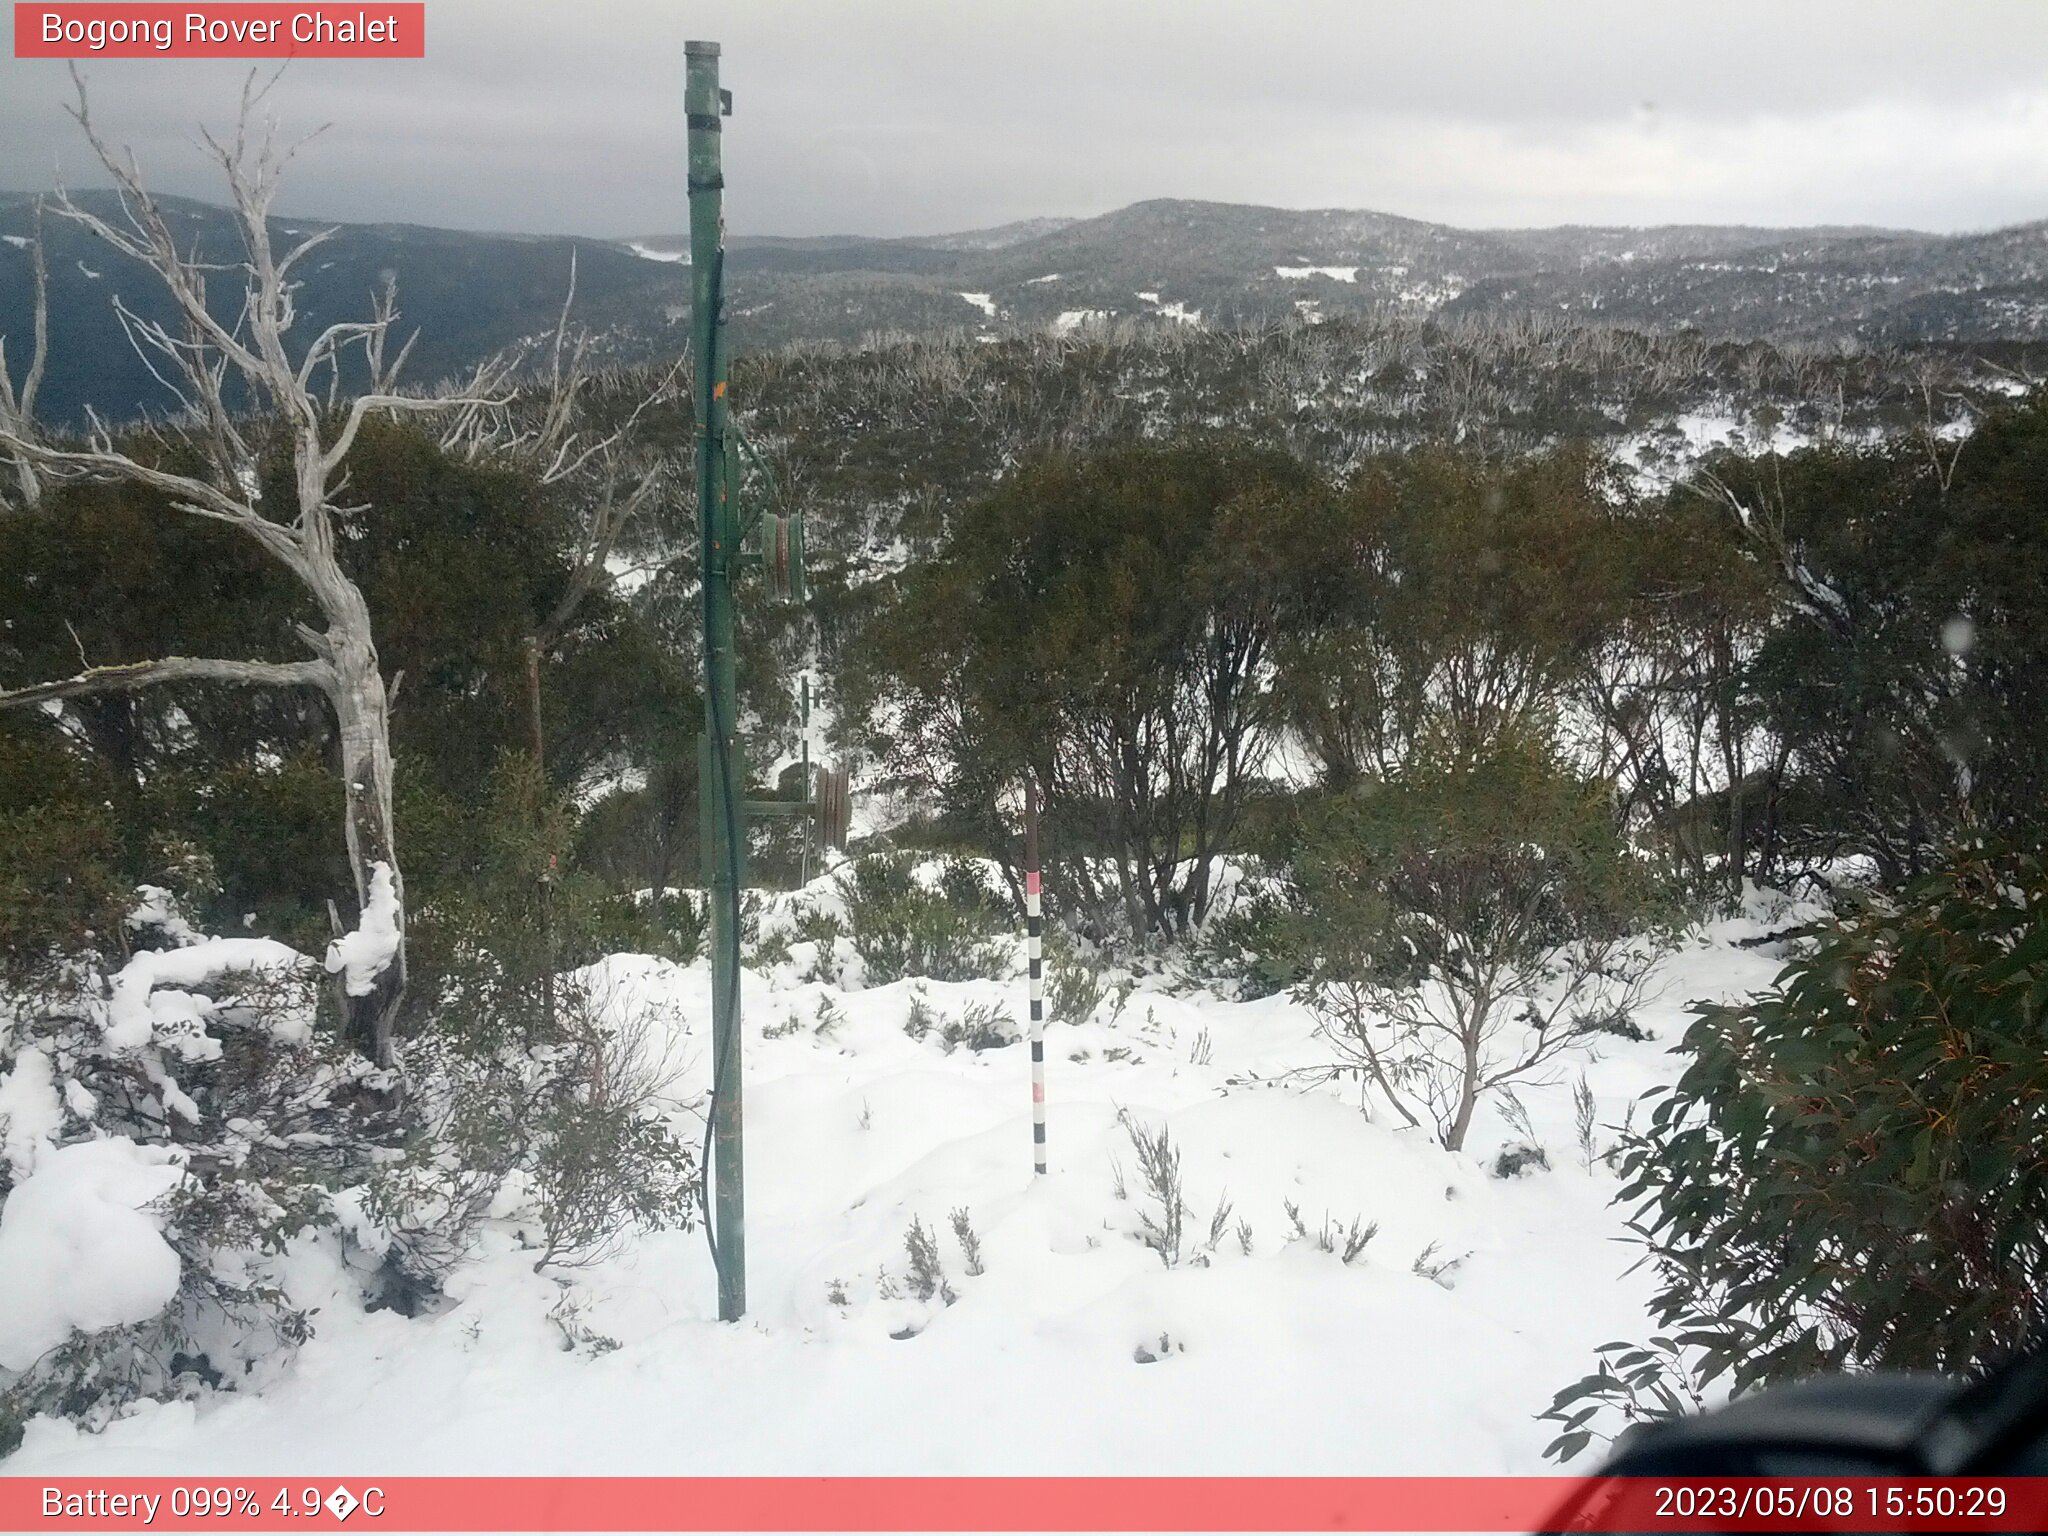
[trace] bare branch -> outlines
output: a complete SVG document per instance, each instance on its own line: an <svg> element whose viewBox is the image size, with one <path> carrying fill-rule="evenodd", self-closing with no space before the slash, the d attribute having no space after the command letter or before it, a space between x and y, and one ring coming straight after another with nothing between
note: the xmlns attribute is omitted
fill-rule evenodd
<svg viewBox="0 0 2048 1536"><path fill-rule="evenodd" d="M487 399L461 397L449 398L429 398L382 394L357 396L351 403L347 418L332 447L328 449L318 463L323 476L334 472L350 450L365 417L371 410L385 410L397 413L419 413L439 411L462 406L488 406L498 402Z"/></svg>
<svg viewBox="0 0 2048 1536"><path fill-rule="evenodd" d="M169 657L151 661L96 667L67 679L0 692L0 709L18 708L71 697L135 691L147 687L184 682L218 682L247 686L315 687L331 694L336 684L336 673L324 660L282 663L203 658Z"/></svg>
<svg viewBox="0 0 2048 1536"><path fill-rule="evenodd" d="M17 392L6 359L4 338L0 338L0 428L10 425L25 438L37 435L34 418L35 404L48 357L48 283L47 256L43 234L43 202L38 198L34 210L34 232L30 247L33 272L33 342L27 372ZM19 492L24 505L33 505L40 497L41 484L31 461L18 454L13 456Z"/></svg>

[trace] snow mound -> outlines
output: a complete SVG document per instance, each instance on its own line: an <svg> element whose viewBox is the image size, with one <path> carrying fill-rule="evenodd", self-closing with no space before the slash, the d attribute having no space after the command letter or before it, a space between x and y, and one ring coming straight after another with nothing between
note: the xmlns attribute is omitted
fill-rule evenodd
<svg viewBox="0 0 2048 1536"><path fill-rule="evenodd" d="M123 1137L62 1147L44 1154L32 1175L13 1189L0 1211L0 1368L20 1372L75 1331L92 1331L145 1321L167 1306L179 1289L180 1259L161 1234L161 1219L146 1208L176 1188L186 1175L175 1151L142 1146Z"/></svg>

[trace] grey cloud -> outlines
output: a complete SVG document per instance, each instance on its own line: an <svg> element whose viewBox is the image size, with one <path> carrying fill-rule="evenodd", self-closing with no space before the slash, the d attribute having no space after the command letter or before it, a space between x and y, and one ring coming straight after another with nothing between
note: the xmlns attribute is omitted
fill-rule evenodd
<svg viewBox="0 0 2048 1536"><path fill-rule="evenodd" d="M290 126L333 125L294 168L286 203L293 214L555 232L626 233L678 228L681 221L681 43L690 35L719 37L738 109L727 143L733 227L762 233L922 233L1048 213L1089 214L1152 195L1372 208L1469 224L1668 221L1861 222L1936 228L1980 227L2047 215L2048 9L2029 0L1616 3L1612 0L1149 0L755 1L726 7L639 0L582 6L526 0L429 0L429 58L419 62L301 61L288 70L277 98ZM215 189L191 143L193 124L229 114L243 66L199 61L101 62L87 66L107 132L136 146L158 186L202 196ZM0 59L0 185L47 185L54 155L82 183L87 159L60 107L69 90L61 64Z"/></svg>

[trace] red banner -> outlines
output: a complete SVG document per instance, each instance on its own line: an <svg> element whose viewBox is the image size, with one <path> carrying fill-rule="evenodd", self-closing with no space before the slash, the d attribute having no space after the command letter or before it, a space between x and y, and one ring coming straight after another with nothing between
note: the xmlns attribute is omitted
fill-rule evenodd
<svg viewBox="0 0 2048 1536"><path fill-rule="evenodd" d="M76 58L424 58L425 48L425 6L422 0L350 4L199 3L194 5L97 3L14 4L15 57Z"/></svg>
<svg viewBox="0 0 2048 1536"><path fill-rule="evenodd" d="M0 1531L362 1531L385 1532L727 1531L1532 1532L1552 1529L1593 1532L2008 1532L2048 1530L2048 1479L1930 1479L1216 1478L382 1478L0 1478Z"/></svg>

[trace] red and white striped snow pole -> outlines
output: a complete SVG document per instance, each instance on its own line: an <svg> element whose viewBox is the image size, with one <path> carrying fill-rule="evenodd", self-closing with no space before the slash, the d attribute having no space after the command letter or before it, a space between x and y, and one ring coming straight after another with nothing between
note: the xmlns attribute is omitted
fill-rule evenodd
<svg viewBox="0 0 2048 1536"><path fill-rule="evenodd" d="M1042 902L1038 828L1038 808L1034 779L1027 773L1025 807L1027 944L1033 1124L1033 1150L1035 1175L1043 1175L1047 1172L1043 1021Z"/></svg>

